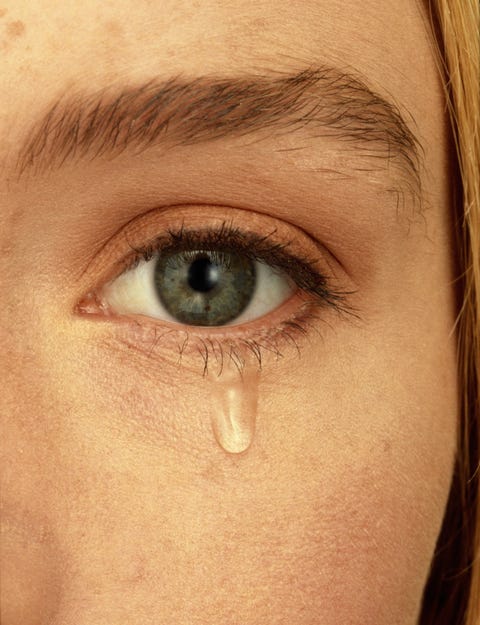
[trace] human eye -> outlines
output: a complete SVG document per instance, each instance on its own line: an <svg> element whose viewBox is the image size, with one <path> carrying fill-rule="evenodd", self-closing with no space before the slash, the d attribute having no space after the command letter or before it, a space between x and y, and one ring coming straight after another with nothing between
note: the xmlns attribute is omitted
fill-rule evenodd
<svg viewBox="0 0 480 625"><path fill-rule="evenodd" d="M265 238L260 252L257 238L225 225L219 230L170 232L167 239L157 243L153 250L143 251L133 266L107 285L103 291L104 299L110 310L118 314L139 314L166 321L191 326L220 326L241 324L265 315L281 305L295 290L294 282L286 273L262 260L272 249Z"/></svg>
<svg viewBox="0 0 480 625"><path fill-rule="evenodd" d="M186 210L162 220L159 232L141 243L140 227L135 228L135 243L125 232L123 238L128 241L129 250L112 277L87 294L77 309L79 313L100 315L115 320L134 320L136 324L162 327L169 335L176 334L184 352L187 344L202 355L204 366L212 353L218 360L218 353L226 351L239 362L243 362L247 352L261 364L263 350L281 356L281 343L298 348L299 338L305 336L312 324L328 310L339 312L348 311L347 293L339 289L325 251L305 233L290 225L264 216L250 219L246 211L232 210L223 215L213 212L201 220L191 218Z"/></svg>

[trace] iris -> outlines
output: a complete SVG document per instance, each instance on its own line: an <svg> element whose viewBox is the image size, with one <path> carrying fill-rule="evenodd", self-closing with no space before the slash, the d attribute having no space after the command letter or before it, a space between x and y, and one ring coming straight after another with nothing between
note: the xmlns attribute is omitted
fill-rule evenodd
<svg viewBox="0 0 480 625"><path fill-rule="evenodd" d="M168 255L159 257L154 270L154 282L156 293L164 307L176 320L189 325L210 326L224 325L233 321L243 312L251 301L255 292L257 280L254 261L239 252L215 251L192 251Z"/></svg>

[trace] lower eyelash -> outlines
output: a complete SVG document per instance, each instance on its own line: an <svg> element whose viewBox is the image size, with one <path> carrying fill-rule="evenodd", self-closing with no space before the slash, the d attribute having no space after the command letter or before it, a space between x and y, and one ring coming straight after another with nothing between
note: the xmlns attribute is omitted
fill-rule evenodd
<svg viewBox="0 0 480 625"><path fill-rule="evenodd" d="M276 361L283 359L285 351L293 349L300 358L303 342L309 338L311 330L319 333L318 322L323 319L319 311L323 306L318 302L311 300L303 303L295 315L283 321L275 327L254 333L249 336L232 338L209 336L200 336L190 329L175 329L161 330L155 325L146 330L140 323L133 339L121 333L121 342L127 342L129 347L137 350L150 358L154 358L156 351L167 337L174 340L177 351L177 365L183 366L185 358L195 357L200 363L202 375L206 376L210 373L217 377L221 376L225 368L235 368L241 376L245 368L253 366L261 370L268 355ZM145 340L145 331L148 338ZM139 333L142 337L139 341ZM176 338L171 337L175 334Z"/></svg>
<svg viewBox="0 0 480 625"><path fill-rule="evenodd" d="M289 343L289 347L293 345L300 357L300 345L297 339L298 335L306 336L307 331L306 327L298 322L285 322L283 327L278 330L274 336L261 338L241 339L236 344L223 342L217 339L195 339L201 343L197 350L203 362L203 373L205 377L214 364L216 376L221 376L226 361L237 369L241 375L249 360L253 360L254 364L262 371L264 352L272 353L277 360L283 358L282 343ZM180 353L181 359L185 344Z"/></svg>

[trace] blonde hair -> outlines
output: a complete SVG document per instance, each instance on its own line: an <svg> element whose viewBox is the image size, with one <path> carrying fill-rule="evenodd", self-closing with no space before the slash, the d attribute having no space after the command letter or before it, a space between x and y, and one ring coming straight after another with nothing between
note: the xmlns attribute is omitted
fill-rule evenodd
<svg viewBox="0 0 480 625"><path fill-rule="evenodd" d="M461 408L457 459L451 492L429 579L425 591L420 625L480 625L480 354L480 100L479 69L480 47L479 42L480 10L478 0L430 0L430 13L439 51L455 150L457 183L453 200L457 220L458 262L460 267L461 303L457 322L459 365L458 369L461 393Z"/></svg>

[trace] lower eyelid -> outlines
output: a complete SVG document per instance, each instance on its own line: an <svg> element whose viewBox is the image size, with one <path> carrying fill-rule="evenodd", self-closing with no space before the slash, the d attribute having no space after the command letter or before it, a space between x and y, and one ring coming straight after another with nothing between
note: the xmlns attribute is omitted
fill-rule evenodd
<svg viewBox="0 0 480 625"><path fill-rule="evenodd" d="M261 367L271 360L276 361L288 354L296 357L300 355L311 330L319 331L318 324L325 313L320 304L301 293L295 293L286 303L273 312L246 324L233 325L218 327L194 326L182 326L138 315L114 315L107 317L111 323L108 344L123 345L149 361L161 360L165 365L175 367L179 366L185 367L195 373L201 372L205 373L205 359L210 360L210 366L218 366L221 358L233 358L235 367L251 365ZM95 319L100 320L103 316L97 315Z"/></svg>

